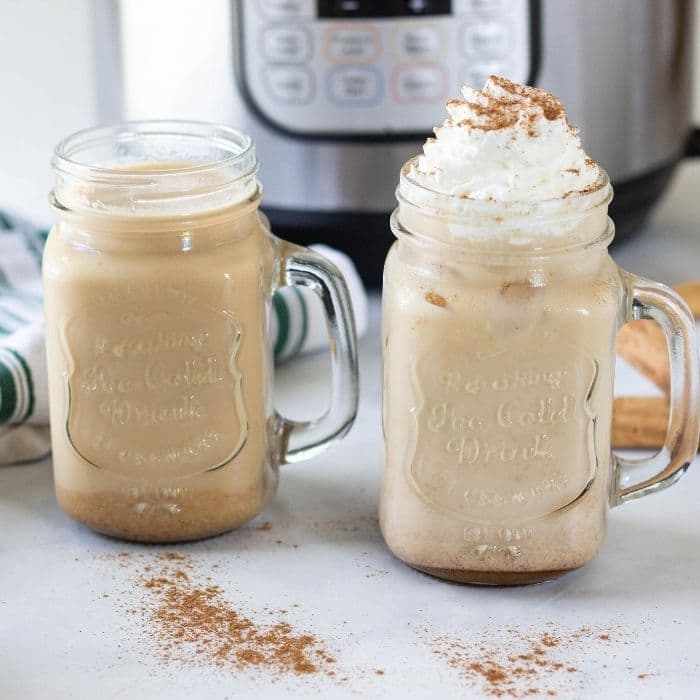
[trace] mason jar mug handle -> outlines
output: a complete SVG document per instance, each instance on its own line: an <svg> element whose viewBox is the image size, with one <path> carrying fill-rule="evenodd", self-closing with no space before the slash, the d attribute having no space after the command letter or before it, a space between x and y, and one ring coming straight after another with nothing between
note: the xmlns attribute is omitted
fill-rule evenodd
<svg viewBox="0 0 700 700"><path fill-rule="evenodd" d="M670 364L670 408L668 429L663 447L652 458L633 460L614 455L611 505L617 505L664 489L675 483L687 471L697 452L700 427L698 415L700 408L700 373L695 324L691 313L684 301L669 287L620 271L627 291L623 322L646 319L655 321L662 327L667 339Z"/></svg>
<svg viewBox="0 0 700 700"><path fill-rule="evenodd" d="M292 285L309 287L320 297L325 314L330 348L332 381L330 403L325 413L315 420L307 421L294 421L277 414L276 430L279 441L279 463L294 463L316 456L341 439L350 430L357 412L359 387L355 324L348 288L340 271L327 259L312 250L280 241L280 264L277 288Z"/></svg>

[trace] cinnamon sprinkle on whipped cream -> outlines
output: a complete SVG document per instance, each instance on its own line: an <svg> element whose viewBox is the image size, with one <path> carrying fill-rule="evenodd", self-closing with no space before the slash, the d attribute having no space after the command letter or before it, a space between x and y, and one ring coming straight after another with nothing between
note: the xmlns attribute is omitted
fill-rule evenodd
<svg viewBox="0 0 700 700"><path fill-rule="evenodd" d="M446 104L448 117L442 125L435 128L435 138L429 138L424 145L423 153L414 163L410 176L414 181L438 193L473 199L507 202L531 202L567 198L574 194L591 192L599 187L604 179L604 172L584 151L576 128L569 124L565 108L557 98L544 90L515 83L495 75L489 78L480 91L466 86L462 88L463 99L451 99Z"/></svg>

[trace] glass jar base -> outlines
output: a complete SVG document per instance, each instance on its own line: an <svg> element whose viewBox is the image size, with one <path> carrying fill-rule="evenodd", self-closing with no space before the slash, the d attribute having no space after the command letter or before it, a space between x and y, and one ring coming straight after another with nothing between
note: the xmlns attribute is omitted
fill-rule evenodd
<svg viewBox="0 0 700 700"><path fill-rule="evenodd" d="M79 492L56 487L57 501L64 512L74 520L101 534L128 541L158 544L184 542L208 538L236 529L256 516L263 508L266 500L257 488L253 494L224 493L215 491L191 492L186 497L175 502L144 503L125 497L118 492Z"/></svg>
<svg viewBox="0 0 700 700"><path fill-rule="evenodd" d="M501 571L471 570L428 567L418 566L414 564L407 564L413 568L437 578L457 583L486 586L513 586L526 585L544 582L558 578L578 568L555 570L525 571L515 571L511 572Z"/></svg>

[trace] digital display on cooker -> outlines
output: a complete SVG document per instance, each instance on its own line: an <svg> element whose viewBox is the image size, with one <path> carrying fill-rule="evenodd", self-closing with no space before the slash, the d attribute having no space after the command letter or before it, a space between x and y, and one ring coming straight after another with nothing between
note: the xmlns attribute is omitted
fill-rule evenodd
<svg viewBox="0 0 700 700"><path fill-rule="evenodd" d="M318 18L364 18L410 16L449 15L451 12L452 0L318 0Z"/></svg>

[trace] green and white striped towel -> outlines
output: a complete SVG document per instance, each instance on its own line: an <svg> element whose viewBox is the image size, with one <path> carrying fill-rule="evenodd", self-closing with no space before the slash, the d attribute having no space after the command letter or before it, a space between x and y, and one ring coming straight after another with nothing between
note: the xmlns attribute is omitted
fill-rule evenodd
<svg viewBox="0 0 700 700"><path fill-rule="evenodd" d="M15 216L0 213L0 464L21 462L45 456L49 452L47 375L44 345L44 325L41 292L41 256L48 233ZM272 335L276 360L287 359L297 354L325 347L327 339L322 306L312 291L305 288L283 288L273 299ZM362 283L350 258L343 253L323 245L311 246L335 263L347 280L354 308L357 331L361 335L367 327L367 298Z"/></svg>

